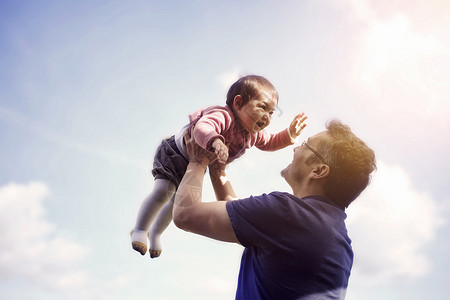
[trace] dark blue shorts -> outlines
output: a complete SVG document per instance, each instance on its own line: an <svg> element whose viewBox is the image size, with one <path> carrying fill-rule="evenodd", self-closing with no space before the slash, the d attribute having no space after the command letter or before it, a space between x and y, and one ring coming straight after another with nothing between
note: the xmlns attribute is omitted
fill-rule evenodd
<svg viewBox="0 0 450 300"><path fill-rule="evenodd" d="M166 179L171 181L178 187L186 171L189 162L181 153L176 144L174 136L171 137L163 140L161 144L158 148L155 155L153 165L152 174L155 179Z"/></svg>

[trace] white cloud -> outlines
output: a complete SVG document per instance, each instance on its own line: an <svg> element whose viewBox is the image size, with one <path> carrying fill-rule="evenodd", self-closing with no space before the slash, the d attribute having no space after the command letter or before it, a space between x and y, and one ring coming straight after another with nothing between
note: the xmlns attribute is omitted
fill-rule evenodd
<svg viewBox="0 0 450 300"><path fill-rule="evenodd" d="M0 272L3 279L22 279L35 284L60 290L77 288L84 285L88 278L88 274L77 266L85 258L89 251L87 247L78 243L63 235L62 231L57 229L56 225L46 220L46 211L42 201L51 194L48 188L44 183L35 182L23 185L11 183L0 188L0 226L2 230L2 237L0 241Z"/></svg>
<svg viewBox="0 0 450 300"><path fill-rule="evenodd" d="M426 193L414 190L408 175L404 170L397 166L390 166L378 161L378 170L371 184L360 198L348 208L348 226L350 235L353 241L355 256L354 274L352 278L360 284L385 284L395 280L402 281L423 276L430 272L430 260L427 256L424 249L433 239L437 228L443 224L444 220L436 204L430 196Z"/></svg>
<svg viewBox="0 0 450 300"><path fill-rule="evenodd" d="M365 36L364 61L364 65L363 70L367 81L372 81L376 77L383 76L384 72L400 67L403 76L402 80L418 83L421 75L418 61L428 55L431 56L438 53L440 47L439 42L436 36L424 36L414 32L409 19L405 14L397 14L388 20L380 20L371 22Z"/></svg>
<svg viewBox="0 0 450 300"><path fill-rule="evenodd" d="M241 72L239 68L236 67L231 70L231 71L220 74L217 79L220 84L228 91L229 87L238 79L242 76Z"/></svg>
<svg viewBox="0 0 450 300"><path fill-rule="evenodd" d="M438 19L425 21L414 18L413 13L408 11L393 12L384 16L374 13L382 8L370 7L369 3L363 1L357 5L355 1L351 1L357 19L365 15L371 17L358 20L366 25L362 29L359 47L355 47L353 70L348 80L350 86L355 87L355 83L362 88L361 95L369 100L365 102L365 109L379 120L381 116L391 126L402 132L414 132L411 128L416 128L422 133L429 129L447 132L450 127L447 116L450 109L450 104L447 100L447 96L450 90L446 83L450 80L450 57L447 46L450 42L450 37L442 33L441 28L448 27L447 21ZM431 22L435 30L424 29Z"/></svg>
<svg viewBox="0 0 450 300"><path fill-rule="evenodd" d="M69 232L63 230L56 224L49 221L44 202L51 194L50 190L47 185L41 182L32 182L28 184L21 184L11 183L0 187L0 228L2 228L2 237L0 241L0 279L5 285L10 281L17 284L19 291L12 288L11 293L17 292L23 297L30 299L40 298L45 299L127 299L122 296L123 292L139 278L136 274L123 272L119 275L109 274L112 276L102 277L97 277L90 269L88 257L95 248L91 248L72 239Z"/></svg>

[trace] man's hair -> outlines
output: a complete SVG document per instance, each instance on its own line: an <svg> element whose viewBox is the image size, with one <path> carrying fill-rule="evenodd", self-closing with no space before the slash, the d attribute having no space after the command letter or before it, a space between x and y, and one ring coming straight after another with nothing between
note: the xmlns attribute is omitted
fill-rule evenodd
<svg viewBox="0 0 450 300"><path fill-rule="evenodd" d="M269 93L273 100L274 98L278 104L278 93L272 83L267 79L261 76L255 75L249 75L242 77L232 84L228 91L227 96L226 104L232 108L234 107L233 104L235 96L240 95L242 98L242 105L244 105L251 99L260 96L262 91Z"/></svg>
<svg viewBox="0 0 450 300"><path fill-rule="evenodd" d="M348 207L351 202L357 198L360 194L368 185L371 179L371 174L376 168L375 152L367 146L365 142L352 133L350 127L337 120L332 120L325 124L330 138L318 144L318 151L323 157L324 161L330 168L330 173L325 180L324 185L324 194L329 197L337 204L343 207Z"/></svg>

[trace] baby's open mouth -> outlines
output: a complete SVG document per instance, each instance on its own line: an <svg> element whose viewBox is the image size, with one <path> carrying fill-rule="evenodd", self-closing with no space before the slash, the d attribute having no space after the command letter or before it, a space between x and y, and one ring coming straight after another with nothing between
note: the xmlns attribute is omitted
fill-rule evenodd
<svg viewBox="0 0 450 300"><path fill-rule="evenodd" d="M261 121L260 121L256 123L257 126L261 128L264 127L265 123Z"/></svg>

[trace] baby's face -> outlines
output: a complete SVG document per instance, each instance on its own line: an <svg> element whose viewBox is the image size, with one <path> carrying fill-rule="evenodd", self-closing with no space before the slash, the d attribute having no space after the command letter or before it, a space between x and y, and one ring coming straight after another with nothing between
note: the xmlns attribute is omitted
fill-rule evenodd
<svg viewBox="0 0 450 300"><path fill-rule="evenodd" d="M244 105L240 108L236 108L237 114L239 121L242 125L248 132L253 134L259 132L270 124L271 119L272 115L276 108L277 102L271 95L263 91L260 96L251 99Z"/></svg>

